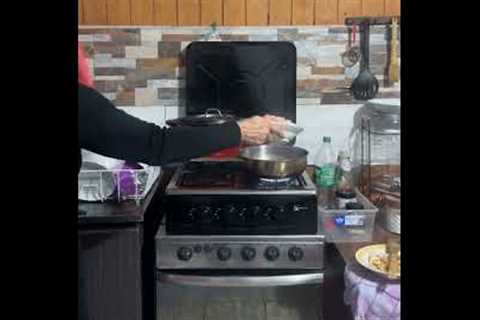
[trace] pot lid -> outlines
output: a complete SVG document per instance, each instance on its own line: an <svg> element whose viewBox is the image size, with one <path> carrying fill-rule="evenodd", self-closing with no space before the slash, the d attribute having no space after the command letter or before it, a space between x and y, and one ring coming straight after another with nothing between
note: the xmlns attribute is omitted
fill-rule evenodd
<svg viewBox="0 0 480 320"><path fill-rule="evenodd" d="M205 126L225 123L226 122L235 120L235 116L228 114L223 114L220 110L211 108L206 110L204 114L192 115L176 119L171 120L167 120L167 124L173 126L179 125L196 126Z"/></svg>

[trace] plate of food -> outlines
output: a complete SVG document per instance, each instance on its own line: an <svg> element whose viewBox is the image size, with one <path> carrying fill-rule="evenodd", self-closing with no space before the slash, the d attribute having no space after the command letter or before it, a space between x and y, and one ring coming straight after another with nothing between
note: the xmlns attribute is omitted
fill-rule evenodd
<svg viewBox="0 0 480 320"><path fill-rule="evenodd" d="M356 260L359 264L373 272L382 276L386 277L390 279L400 279L400 250L395 253L388 253L386 244L377 244L368 246L358 249L355 255Z"/></svg>

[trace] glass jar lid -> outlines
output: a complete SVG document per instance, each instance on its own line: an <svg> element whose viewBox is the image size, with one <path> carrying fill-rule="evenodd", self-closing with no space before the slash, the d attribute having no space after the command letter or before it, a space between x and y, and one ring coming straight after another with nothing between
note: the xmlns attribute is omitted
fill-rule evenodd
<svg viewBox="0 0 480 320"><path fill-rule="evenodd" d="M387 113L394 113L399 114L400 112L400 99L390 98L386 98L382 99L373 99L368 101L366 105L367 105L367 107L374 111L378 112Z"/></svg>
<svg viewBox="0 0 480 320"><path fill-rule="evenodd" d="M370 124L370 131L374 133L383 134L400 134L400 99L372 99L365 105L365 109L364 118L369 120Z"/></svg>

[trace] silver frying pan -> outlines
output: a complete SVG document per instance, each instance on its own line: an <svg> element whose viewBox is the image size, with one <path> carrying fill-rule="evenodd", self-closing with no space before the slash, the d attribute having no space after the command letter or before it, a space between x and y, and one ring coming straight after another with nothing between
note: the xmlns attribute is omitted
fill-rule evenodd
<svg viewBox="0 0 480 320"><path fill-rule="evenodd" d="M240 152L240 158L244 160L245 165L248 170L260 177L276 179L299 175L303 173L307 165L307 159L308 151L304 149L285 144L270 144L268 145L262 145L243 148Z"/></svg>

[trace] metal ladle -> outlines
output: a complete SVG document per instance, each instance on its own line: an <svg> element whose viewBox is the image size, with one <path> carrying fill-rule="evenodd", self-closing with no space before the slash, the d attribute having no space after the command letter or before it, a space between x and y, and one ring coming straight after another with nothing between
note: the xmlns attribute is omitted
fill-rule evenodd
<svg viewBox="0 0 480 320"><path fill-rule="evenodd" d="M379 87L379 83L376 77L370 72L369 67L369 34L370 28L369 23L366 21L362 23L362 27L363 31L361 35L361 48L362 52L361 59L361 69L359 74L352 84L350 89L355 99L360 100L368 100L374 98L378 92Z"/></svg>

